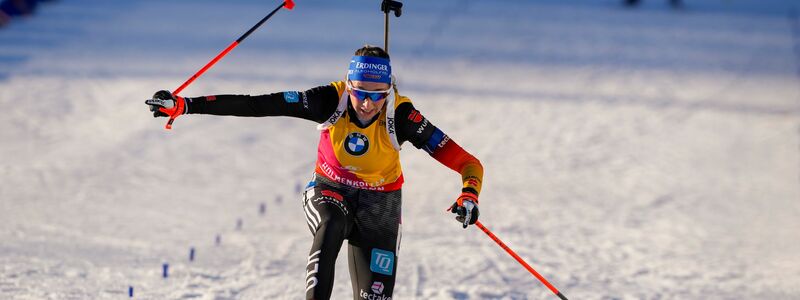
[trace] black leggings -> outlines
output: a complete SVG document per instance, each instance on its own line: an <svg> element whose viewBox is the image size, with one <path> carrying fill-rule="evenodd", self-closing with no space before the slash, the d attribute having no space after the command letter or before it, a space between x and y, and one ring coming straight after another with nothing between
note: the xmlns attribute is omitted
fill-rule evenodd
<svg viewBox="0 0 800 300"><path fill-rule="evenodd" d="M348 259L354 299L383 300L391 299L394 286L401 230L401 190L388 192L372 191L354 188L339 184L317 174L304 193L303 206L307 222L314 238L308 259L306 277L306 299L324 300L330 298L333 286L335 262L344 239L348 239Z"/></svg>

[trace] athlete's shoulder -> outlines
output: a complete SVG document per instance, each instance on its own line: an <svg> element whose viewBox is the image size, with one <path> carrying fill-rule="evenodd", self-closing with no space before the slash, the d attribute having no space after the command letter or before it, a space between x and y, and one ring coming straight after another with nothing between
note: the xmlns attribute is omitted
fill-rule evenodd
<svg viewBox="0 0 800 300"><path fill-rule="evenodd" d="M404 119L411 112L416 110L411 102L412 101L406 101L404 102L396 103L395 116L396 119Z"/></svg>
<svg viewBox="0 0 800 300"><path fill-rule="evenodd" d="M314 87L301 93L302 105L303 109L307 111L312 115L311 119L319 123L321 123L328 119L336 109L338 104L340 95L336 87L331 82L331 84ZM298 99L297 102L301 102Z"/></svg>
<svg viewBox="0 0 800 300"><path fill-rule="evenodd" d="M412 102L410 98L409 97L398 94L398 96L395 101L396 101L395 106L399 108L399 106L405 103L411 104Z"/></svg>
<svg viewBox="0 0 800 300"><path fill-rule="evenodd" d="M337 93L341 94L345 89L346 87L346 83L343 81L334 81L330 83L330 86L332 86L336 89Z"/></svg>
<svg viewBox="0 0 800 300"><path fill-rule="evenodd" d="M429 139L431 132L436 129L425 116L420 111L415 108L413 104L410 101L399 104L395 112L396 126L398 130L398 136L400 141L411 141L418 148L422 145L423 141Z"/></svg>

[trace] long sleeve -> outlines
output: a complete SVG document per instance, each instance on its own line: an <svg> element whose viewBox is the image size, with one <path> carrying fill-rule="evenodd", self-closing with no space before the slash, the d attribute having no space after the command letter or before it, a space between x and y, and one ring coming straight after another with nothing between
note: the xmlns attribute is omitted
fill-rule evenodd
<svg viewBox="0 0 800 300"><path fill-rule="evenodd" d="M478 196L481 190L483 175L483 167L479 160L459 146L456 142L435 126L428 121L419 111L415 109L411 103L404 103L399 105L396 111L395 118L397 120L398 136L400 143L407 141L411 142L416 148L424 150L435 159L444 165L460 174L462 178L462 192L471 192Z"/></svg>
<svg viewBox="0 0 800 300"><path fill-rule="evenodd" d="M289 91L255 96L245 95L219 95L185 98L188 109L187 114L204 114L228 116L256 117L275 116L286 116L295 117L322 123L335 111L339 98L335 86L327 85L313 88L303 92L295 91Z"/></svg>

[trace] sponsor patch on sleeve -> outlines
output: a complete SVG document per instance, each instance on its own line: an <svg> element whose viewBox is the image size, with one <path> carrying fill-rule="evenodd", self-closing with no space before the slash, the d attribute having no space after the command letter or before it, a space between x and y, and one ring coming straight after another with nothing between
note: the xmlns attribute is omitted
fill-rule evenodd
<svg viewBox="0 0 800 300"><path fill-rule="evenodd" d="M414 109L412 109L412 110L408 117L408 120L414 123L418 123L422 121L423 117L422 114L418 111Z"/></svg>
<svg viewBox="0 0 800 300"><path fill-rule="evenodd" d="M284 97L284 100L288 103L298 103L299 101L299 93L295 91L288 91L290 92L285 92L283 93Z"/></svg>
<svg viewBox="0 0 800 300"><path fill-rule="evenodd" d="M440 130L437 127L432 134L428 141L423 147L426 152L432 155L436 149L441 148L449 141L449 137Z"/></svg>

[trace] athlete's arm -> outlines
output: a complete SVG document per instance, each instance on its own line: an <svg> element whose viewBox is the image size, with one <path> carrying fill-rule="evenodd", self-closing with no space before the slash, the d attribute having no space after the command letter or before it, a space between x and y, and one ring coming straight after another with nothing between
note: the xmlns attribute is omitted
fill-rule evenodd
<svg viewBox="0 0 800 300"><path fill-rule="evenodd" d="M287 116L300 118L322 123L336 110L339 99L335 86L327 85L313 88L303 92L291 91L256 96L244 95L220 95L185 98L188 114L202 114L253 117L276 116Z"/></svg>
<svg viewBox="0 0 800 300"><path fill-rule="evenodd" d="M399 104L396 110L395 116L398 135L398 142L402 144L405 140L411 142L416 148L424 150L435 159L444 165L460 174L462 178L462 192L472 193L476 196L480 194L483 174L483 168L479 160L466 151L439 129L428 121L410 102Z"/></svg>

